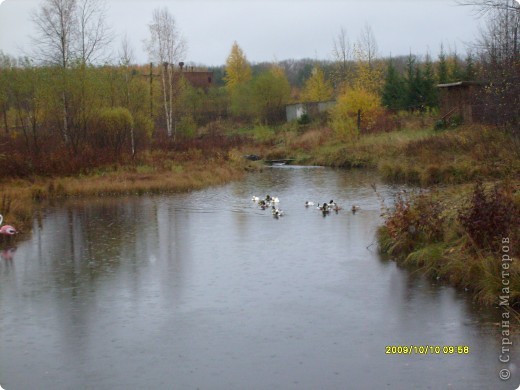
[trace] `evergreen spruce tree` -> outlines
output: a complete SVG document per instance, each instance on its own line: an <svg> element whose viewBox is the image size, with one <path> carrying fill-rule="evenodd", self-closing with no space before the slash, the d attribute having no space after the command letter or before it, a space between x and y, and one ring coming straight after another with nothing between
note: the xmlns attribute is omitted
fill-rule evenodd
<svg viewBox="0 0 520 390"><path fill-rule="evenodd" d="M416 57L410 53L407 61L406 70L405 87L406 91L405 106L408 110L413 110L419 107L419 95L420 87L418 84L418 78L416 72Z"/></svg>
<svg viewBox="0 0 520 390"><path fill-rule="evenodd" d="M421 68L417 63L415 66L415 72L412 85L413 91L412 95L411 95L414 99L412 106L420 111L424 111L426 98L425 95L426 90L423 76Z"/></svg>
<svg viewBox="0 0 520 390"><path fill-rule="evenodd" d="M476 72L474 60L472 54L469 52L465 60L464 80L468 81L472 81L476 79Z"/></svg>
<svg viewBox="0 0 520 390"><path fill-rule="evenodd" d="M445 53L444 52L443 46L441 43L441 50L438 57L437 77L439 85L440 84L444 84L449 82L449 77L448 66Z"/></svg>
<svg viewBox="0 0 520 390"><path fill-rule="evenodd" d="M450 82L454 82L463 81L465 75L463 69L462 69L460 64L460 60L456 52L451 55L451 57L449 63L450 64L449 71L449 80Z"/></svg>
<svg viewBox="0 0 520 390"><path fill-rule="evenodd" d="M424 103L426 107L430 108L434 108L438 106L438 91L436 87L436 83L433 65L430 58L429 54L427 54L424 65L423 80L422 82L423 86Z"/></svg>
<svg viewBox="0 0 520 390"><path fill-rule="evenodd" d="M406 108L405 104L406 94L404 83L401 77L393 64L393 60L391 58L388 62L385 80L382 93L382 104L386 107L391 110L398 110Z"/></svg>

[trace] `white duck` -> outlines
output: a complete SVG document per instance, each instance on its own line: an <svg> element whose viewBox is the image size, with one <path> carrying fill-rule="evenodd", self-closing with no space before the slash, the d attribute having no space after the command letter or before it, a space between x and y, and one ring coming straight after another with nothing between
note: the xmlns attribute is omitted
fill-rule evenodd
<svg viewBox="0 0 520 390"><path fill-rule="evenodd" d="M283 210L281 210L277 208L273 205L272 208L272 213L274 217L279 217L284 215L284 214Z"/></svg>

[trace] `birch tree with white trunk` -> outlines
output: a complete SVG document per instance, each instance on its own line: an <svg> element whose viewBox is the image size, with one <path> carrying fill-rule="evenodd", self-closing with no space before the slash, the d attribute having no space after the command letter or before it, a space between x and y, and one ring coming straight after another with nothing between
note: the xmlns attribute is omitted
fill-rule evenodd
<svg viewBox="0 0 520 390"><path fill-rule="evenodd" d="M105 6L104 0L44 0L39 8L31 14L32 20L36 28L36 33L32 38L34 46L33 57L40 63L56 67L60 70L62 117L61 133L65 143L70 145L74 154L78 152L80 139L85 137L85 129L78 129L70 124L75 123L70 105L71 97L69 69L74 67L79 63L84 66L96 60L111 41L112 37L110 30L106 25ZM85 118L85 107L81 106L79 111ZM85 105L84 98L80 104ZM81 94L84 95L84 87Z"/></svg>
<svg viewBox="0 0 520 390"><path fill-rule="evenodd" d="M149 25L150 36L150 40L146 42L150 60L158 64L160 69L163 100L166 121L167 135L175 139L175 131L173 110L175 97L174 92L174 77L175 65L184 57L186 50L186 44L179 32L174 18L166 7L158 9L154 9L152 21Z"/></svg>

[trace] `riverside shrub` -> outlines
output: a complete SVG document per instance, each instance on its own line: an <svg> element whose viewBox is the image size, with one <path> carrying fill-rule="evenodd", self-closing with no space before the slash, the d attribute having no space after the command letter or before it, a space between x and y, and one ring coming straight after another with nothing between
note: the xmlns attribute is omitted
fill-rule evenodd
<svg viewBox="0 0 520 390"><path fill-rule="evenodd" d="M377 119L384 111L381 105L379 96L361 87L347 89L338 99L337 103L331 111L331 126L340 137L350 139L355 138L360 132L370 132L376 123ZM361 111L361 118L360 129L358 130L357 116L360 109Z"/></svg>
<svg viewBox="0 0 520 390"><path fill-rule="evenodd" d="M508 237L514 241L519 235L518 221L520 221L520 210L519 205L514 202L514 190L509 183L497 184L487 194L481 181L475 185L472 196L466 207L460 211L458 217L461 224L466 232L477 247L495 252L500 250L500 240L504 237Z"/></svg>
<svg viewBox="0 0 520 390"><path fill-rule="evenodd" d="M442 241L444 233L443 225L444 221L442 214L442 207L439 202L424 194L420 194L410 197L406 197L402 194L397 194L395 202L394 209L386 212L385 225L391 238L395 243L393 251L399 253L406 254L428 243L434 243Z"/></svg>

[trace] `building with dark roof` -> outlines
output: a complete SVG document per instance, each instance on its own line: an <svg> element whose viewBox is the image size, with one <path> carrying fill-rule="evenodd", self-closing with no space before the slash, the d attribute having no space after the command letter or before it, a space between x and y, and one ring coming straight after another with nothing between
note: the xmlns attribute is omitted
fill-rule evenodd
<svg viewBox="0 0 520 390"><path fill-rule="evenodd" d="M483 112L479 97L484 91L485 83L474 81L461 81L453 83L443 84L436 85L440 92L439 100L441 119L446 122L456 117L463 122L467 124L478 122L482 122L483 118Z"/></svg>

